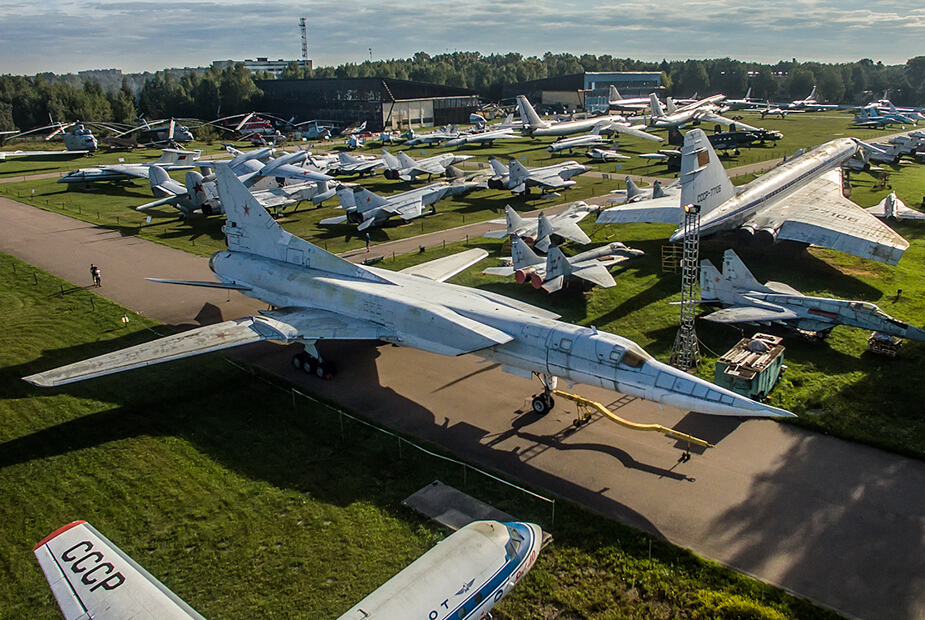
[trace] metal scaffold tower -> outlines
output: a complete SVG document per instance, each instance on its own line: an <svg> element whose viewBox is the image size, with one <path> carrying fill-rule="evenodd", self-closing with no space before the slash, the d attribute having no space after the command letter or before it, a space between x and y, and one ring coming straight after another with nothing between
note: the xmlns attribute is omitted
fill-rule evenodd
<svg viewBox="0 0 925 620"><path fill-rule="evenodd" d="M302 44L302 60L307 62L308 58L308 46L307 39L306 18L302 17L300 19L300 25Z"/></svg>
<svg viewBox="0 0 925 620"><path fill-rule="evenodd" d="M681 305L679 330L671 350L670 365L683 370L699 367L701 361L700 350L695 328L696 312L699 296L697 292L699 281L700 205L686 205L684 209L682 270Z"/></svg>

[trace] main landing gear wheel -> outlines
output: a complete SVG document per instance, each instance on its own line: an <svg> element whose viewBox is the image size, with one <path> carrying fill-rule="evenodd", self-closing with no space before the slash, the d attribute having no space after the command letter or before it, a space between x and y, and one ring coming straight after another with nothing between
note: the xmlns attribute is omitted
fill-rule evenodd
<svg viewBox="0 0 925 620"><path fill-rule="evenodd" d="M542 416L547 414L554 408L555 404L553 397L549 394L541 394L534 397L532 401L532 407L534 412Z"/></svg>
<svg viewBox="0 0 925 620"><path fill-rule="evenodd" d="M332 380L336 372L336 366L331 362L322 360L318 360L314 367L314 374L318 377L325 380Z"/></svg>
<svg viewBox="0 0 925 620"><path fill-rule="evenodd" d="M303 351L293 356L292 361L293 368L326 380L332 379L336 373L336 367L332 362L321 360L310 354Z"/></svg>

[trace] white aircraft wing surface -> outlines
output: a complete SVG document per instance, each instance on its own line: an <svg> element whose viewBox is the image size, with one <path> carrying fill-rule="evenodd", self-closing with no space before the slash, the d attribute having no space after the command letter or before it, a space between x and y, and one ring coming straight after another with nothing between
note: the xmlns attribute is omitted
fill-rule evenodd
<svg viewBox="0 0 925 620"><path fill-rule="evenodd" d="M198 328L44 372L25 377L26 381L39 386L50 387L216 351L263 340L287 341L297 339L311 340L332 339L374 339L393 334L390 330L372 323L321 310L297 308L275 311Z"/></svg>
<svg viewBox="0 0 925 620"><path fill-rule="evenodd" d="M617 132L636 137L652 141L663 142L664 138L660 137L637 128L615 123L610 125L610 128Z"/></svg>
<svg viewBox="0 0 925 620"><path fill-rule="evenodd" d="M591 243L591 240L588 236L578 225L576 221L568 219L552 220L553 229L554 233L560 236L578 243L587 244Z"/></svg>
<svg viewBox="0 0 925 620"><path fill-rule="evenodd" d="M21 158L57 156L65 157L70 156L84 155L89 152L85 150L69 150L47 151L24 151L19 150L15 151L0 151L0 161L12 158Z"/></svg>
<svg viewBox="0 0 925 620"><path fill-rule="evenodd" d="M403 269L399 272L442 282L457 274L480 261L489 255L485 249L476 248Z"/></svg>
<svg viewBox="0 0 925 620"><path fill-rule="evenodd" d="M547 189L556 189L570 186L575 184L575 181L565 180L556 172L543 172L531 171L529 178L530 182Z"/></svg>
<svg viewBox="0 0 925 620"><path fill-rule="evenodd" d="M792 194L786 199L759 211L755 217L782 222L777 235L779 239L803 242L895 265L909 245L906 240L872 215L842 195L842 184L840 170L834 170L826 173Z"/></svg>
<svg viewBox="0 0 925 620"><path fill-rule="evenodd" d="M511 265L507 266L485 268L482 272L483 274L499 276L508 277L514 274L514 267Z"/></svg>
<svg viewBox="0 0 925 620"><path fill-rule="evenodd" d="M131 177L149 179L150 166L126 165L116 165L109 165L102 168L105 170L118 172Z"/></svg>
<svg viewBox="0 0 925 620"><path fill-rule="evenodd" d="M603 211L598 217L596 224L629 223L668 223L678 226L681 220L680 198L676 195L653 199L610 208Z"/></svg>
<svg viewBox="0 0 925 620"><path fill-rule="evenodd" d="M616 283L612 276L603 264L595 260L580 263L572 266L572 275L586 280L604 288L616 286Z"/></svg>
<svg viewBox="0 0 925 620"><path fill-rule="evenodd" d="M406 221L412 219L419 217L423 214L423 201L421 197L419 197L415 200L397 205L387 205L382 207L382 209L388 212L396 214Z"/></svg>
<svg viewBox="0 0 925 620"><path fill-rule="evenodd" d="M445 172L446 168L435 162L431 161L427 162L421 161L415 165L414 170L420 173L434 175L439 175Z"/></svg>
<svg viewBox="0 0 925 620"><path fill-rule="evenodd" d="M202 616L184 602L86 522L78 521L61 528L36 545L34 552L66 620L122 620L130 618L134 620L205 620Z"/></svg>
<svg viewBox="0 0 925 620"><path fill-rule="evenodd" d="M772 307L733 306L731 307L722 309L702 317L703 319L715 322L724 323L755 322L788 320L800 318L798 314L780 307L776 310Z"/></svg>

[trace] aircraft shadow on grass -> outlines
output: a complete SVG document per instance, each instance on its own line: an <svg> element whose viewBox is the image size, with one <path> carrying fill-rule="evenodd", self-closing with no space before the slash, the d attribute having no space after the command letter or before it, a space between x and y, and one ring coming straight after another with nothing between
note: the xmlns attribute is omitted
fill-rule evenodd
<svg viewBox="0 0 925 620"><path fill-rule="evenodd" d="M281 407L267 410L267 399L277 392L258 389L262 382L242 379L241 373L214 359L198 357L61 387L43 393L66 393L80 398L116 404L114 408L76 418L0 444L0 468L81 451L139 436L180 436L233 471L252 479L267 481L282 489L293 489L339 506L370 500L371 489L380 493L378 500L385 509L438 477L452 484L462 484L459 466L430 460L424 468L416 455L398 459L396 441L346 418L346 443L341 439L338 415L298 398L296 408L284 396ZM487 432L463 421L444 428L441 417L380 383L377 365L381 343L329 341L317 344L321 354L338 361L340 371L335 381L323 382L291 367L290 358L300 346L259 343L237 349L229 355L269 370L271 382L293 381L298 389L328 403L344 395L345 388L359 399L353 406L389 429L415 433L424 442L431 442L494 469L501 463L510 475L578 502L589 501L632 525L657 534L657 528L642 515L624 505L536 467L514 455L478 443ZM136 343L136 337L128 336L114 340L52 351L34 361L0 370L2 397L23 399L36 393L18 378L34 371ZM395 488L389 482L392 471L417 472L413 488ZM503 489L483 500L497 503L499 508L521 501L520 495ZM623 462L634 465L633 459L619 449L593 444L583 448L610 452ZM374 479L335 475L339 472L372 471ZM575 446L561 446L549 438L552 449L582 449ZM538 520L549 518L540 512Z"/></svg>

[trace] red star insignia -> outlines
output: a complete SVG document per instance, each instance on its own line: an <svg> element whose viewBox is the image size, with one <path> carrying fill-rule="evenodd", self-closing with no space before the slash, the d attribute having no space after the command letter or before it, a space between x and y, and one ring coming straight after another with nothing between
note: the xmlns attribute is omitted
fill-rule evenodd
<svg viewBox="0 0 925 620"><path fill-rule="evenodd" d="M247 205L245 204L243 208L245 215L249 215L250 209L249 205Z"/></svg>

